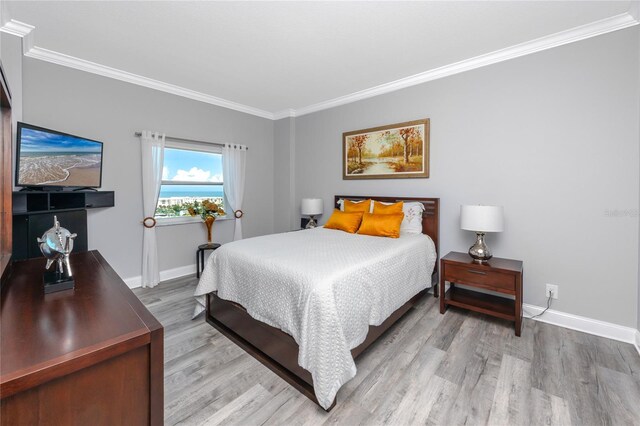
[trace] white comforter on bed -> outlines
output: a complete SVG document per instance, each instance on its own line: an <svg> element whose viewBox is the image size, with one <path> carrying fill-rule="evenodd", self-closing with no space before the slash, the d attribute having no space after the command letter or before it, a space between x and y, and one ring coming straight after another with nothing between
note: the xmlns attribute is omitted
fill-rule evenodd
<svg viewBox="0 0 640 426"><path fill-rule="evenodd" d="M435 265L436 253L432 240L424 234L408 234L396 239L350 234L341 231L317 228L312 230L276 234L241 240L224 245L213 253L208 260L195 293L197 304L194 316L204 310L204 295L217 290L220 298L241 304L253 318L278 328L291 335L300 346L298 365L311 372L316 395L321 406L327 408L331 405L340 387L356 375L356 367L350 351L364 341L370 325L379 325L392 313L421 290L431 286L431 274Z"/></svg>

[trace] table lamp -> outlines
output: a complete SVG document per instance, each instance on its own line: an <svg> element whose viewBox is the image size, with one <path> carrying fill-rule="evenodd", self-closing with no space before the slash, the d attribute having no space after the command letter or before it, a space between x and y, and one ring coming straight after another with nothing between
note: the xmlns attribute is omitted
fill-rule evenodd
<svg viewBox="0 0 640 426"><path fill-rule="evenodd" d="M485 262L491 258L492 254L484 240L485 233L490 232L503 232L503 206L497 206L469 205L463 205L460 210L461 222L461 229L477 232L476 233L477 238L475 244L470 247L469 254L476 262L481 263Z"/></svg>
<svg viewBox="0 0 640 426"><path fill-rule="evenodd" d="M314 228L318 225L315 220L315 216L323 214L323 199L317 198L303 198L301 204L301 211L302 215L310 216L310 219L305 228L308 229Z"/></svg>

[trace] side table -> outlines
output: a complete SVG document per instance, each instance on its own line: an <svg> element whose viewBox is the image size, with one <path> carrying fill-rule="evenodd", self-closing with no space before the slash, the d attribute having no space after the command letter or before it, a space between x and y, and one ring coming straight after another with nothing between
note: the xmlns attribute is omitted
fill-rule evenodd
<svg viewBox="0 0 640 426"><path fill-rule="evenodd" d="M467 253L451 252L441 259L440 280L440 311L443 315L449 305L467 309L515 322L515 336L521 336L522 314L523 276L523 261L498 258L494 257L482 264L474 262ZM472 288L487 290L500 294L501 296L474 291ZM459 288L455 284L461 284L471 288L467 289ZM445 282L450 282L450 290L445 290Z"/></svg>
<svg viewBox="0 0 640 426"><path fill-rule="evenodd" d="M204 268L204 254L206 250L215 250L222 245L218 243L205 243L207 244L202 244L198 246L197 252L196 254L197 278L200 278L201 273Z"/></svg>

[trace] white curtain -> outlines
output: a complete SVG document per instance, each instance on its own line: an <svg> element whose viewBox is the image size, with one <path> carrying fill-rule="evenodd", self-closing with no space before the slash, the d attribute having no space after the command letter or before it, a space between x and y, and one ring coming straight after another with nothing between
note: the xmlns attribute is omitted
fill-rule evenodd
<svg viewBox="0 0 640 426"><path fill-rule="evenodd" d="M242 239L242 225L241 221L245 178L246 159L247 147L241 145L229 144L225 144L223 148L223 166L224 192L227 200L236 218L235 223L234 240Z"/></svg>
<svg viewBox="0 0 640 426"><path fill-rule="evenodd" d="M148 131L143 131L141 136L142 180L142 193L144 221L143 235L142 280L142 287L154 287L159 283L160 279L159 275L158 256L154 215L157 204L161 186L165 139L165 135Z"/></svg>

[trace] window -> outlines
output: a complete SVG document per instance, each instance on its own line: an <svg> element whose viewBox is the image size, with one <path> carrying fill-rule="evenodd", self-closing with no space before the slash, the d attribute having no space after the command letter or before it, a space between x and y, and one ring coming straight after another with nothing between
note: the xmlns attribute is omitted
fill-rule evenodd
<svg viewBox="0 0 640 426"><path fill-rule="evenodd" d="M195 201L202 201L208 199L224 207L222 160L221 150L216 146L208 146L197 144L166 142L164 152L163 174L162 183L155 215L159 224L187 223L201 220L190 216L188 209Z"/></svg>

